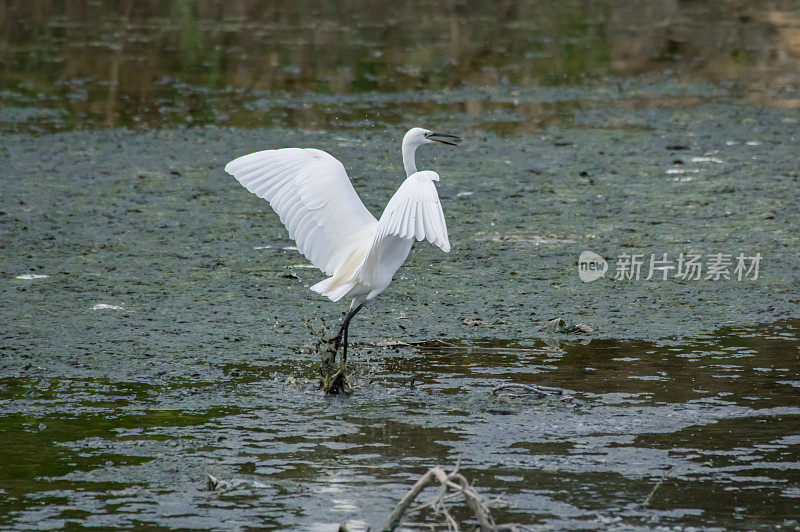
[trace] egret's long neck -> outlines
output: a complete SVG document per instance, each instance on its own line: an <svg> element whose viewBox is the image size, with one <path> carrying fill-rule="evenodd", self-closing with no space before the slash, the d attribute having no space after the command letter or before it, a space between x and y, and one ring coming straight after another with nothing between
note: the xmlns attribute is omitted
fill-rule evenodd
<svg viewBox="0 0 800 532"><path fill-rule="evenodd" d="M409 176L417 172L415 160L415 152L418 146L417 143L409 142L404 138L402 145L402 153L404 166L407 176Z"/></svg>

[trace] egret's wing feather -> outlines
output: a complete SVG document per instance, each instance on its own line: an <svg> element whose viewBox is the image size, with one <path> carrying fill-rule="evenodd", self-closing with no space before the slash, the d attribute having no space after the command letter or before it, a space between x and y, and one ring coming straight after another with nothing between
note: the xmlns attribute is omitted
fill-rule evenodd
<svg viewBox="0 0 800 532"><path fill-rule="evenodd" d="M441 248L444 252L449 252L450 246L445 219L433 179L438 180L438 175L430 171L423 171L410 175L390 200L381 217L375 235L376 241L386 235L393 235L403 238L415 238L419 241L426 240Z"/></svg>
<svg viewBox="0 0 800 532"><path fill-rule="evenodd" d="M341 162L324 151L314 149L287 148L275 150L266 150L239 157L226 165L225 171L234 176L247 190L268 201L289 231L289 236L296 241L298 250L319 268L330 276L367 234L371 236L377 221L363 204L354 189Z"/></svg>

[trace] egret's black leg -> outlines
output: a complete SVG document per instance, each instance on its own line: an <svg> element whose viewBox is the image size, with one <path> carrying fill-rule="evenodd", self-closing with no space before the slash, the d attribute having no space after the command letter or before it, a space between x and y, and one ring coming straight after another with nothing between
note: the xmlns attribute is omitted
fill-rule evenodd
<svg viewBox="0 0 800 532"><path fill-rule="evenodd" d="M344 365L346 358L349 324L352 319L361 309L365 303L361 303L360 305L350 310L344 319L336 340L335 347L337 351L343 338L344 342L342 360L342 365Z"/></svg>
<svg viewBox="0 0 800 532"><path fill-rule="evenodd" d="M347 350L348 345L348 341L349 323L348 325L344 331L344 336L343 340L344 342L343 346L342 359L342 366L344 366L346 362Z"/></svg>

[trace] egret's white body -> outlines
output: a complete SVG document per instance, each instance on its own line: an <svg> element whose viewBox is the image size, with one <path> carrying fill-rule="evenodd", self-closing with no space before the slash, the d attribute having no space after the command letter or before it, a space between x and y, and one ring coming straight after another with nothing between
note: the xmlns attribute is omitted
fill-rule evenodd
<svg viewBox="0 0 800 532"><path fill-rule="evenodd" d="M454 136L434 133L420 128L413 128L403 137L402 152L407 178L390 200L379 220L368 211L355 191L341 162L326 152L316 149L288 148L255 152L238 158L227 164L225 171L234 176L246 189L269 202L297 244L298 251L329 277L310 288L336 302L343 298L352 300L351 313L386 289L396 272L407 258L414 240L428 240L448 253L450 246L445 219L434 182L440 179L434 171L416 171L415 155L418 146L432 142L453 144L440 138L458 139ZM344 325L345 332L350 317L349 313Z"/></svg>

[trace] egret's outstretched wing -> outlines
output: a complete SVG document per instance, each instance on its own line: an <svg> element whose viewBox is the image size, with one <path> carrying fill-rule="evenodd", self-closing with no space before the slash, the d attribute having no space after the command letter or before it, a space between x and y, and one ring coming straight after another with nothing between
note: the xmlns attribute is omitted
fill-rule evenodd
<svg viewBox="0 0 800 532"><path fill-rule="evenodd" d="M315 265L329 275L352 253L353 247L363 241L365 234L371 234L377 221L363 204L353 188L342 164L328 153L315 149L286 148L275 150L266 150L239 157L226 165L225 171L234 176L247 190L268 201L289 231L289 236L295 240L299 251Z"/></svg>
<svg viewBox="0 0 800 532"><path fill-rule="evenodd" d="M439 180L438 174L431 171L420 171L409 176L390 200L380 219L375 237L375 241L386 235L394 235L403 238L415 238L419 241L427 240L439 247L445 252L449 252L450 246L445 219L434 182Z"/></svg>

